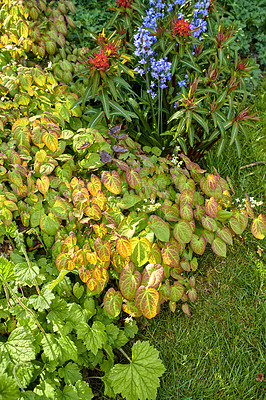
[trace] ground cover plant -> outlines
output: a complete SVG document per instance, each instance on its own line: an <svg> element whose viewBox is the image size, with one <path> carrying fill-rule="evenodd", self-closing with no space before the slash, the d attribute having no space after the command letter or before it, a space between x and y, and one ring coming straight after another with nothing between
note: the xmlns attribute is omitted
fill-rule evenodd
<svg viewBox="0 0 266 400"><path fill-rule="evenodd" d="M120 105L129 96L136 97L131 63L132 55L128 55L131 18L127 16L128 24L122 34L123 52L118 51L119 42L113 32L106 38L104 31L95 37L99 49L92 54L89 49L74 49L68 31L61 33L62 25L74 25L66 13L75 11L70 1L47 2L39 0L31 5L35 11L28 15L24 1L1 1L0 26L3 52L1 57L0 162L0 239L4 255L0 259L0 314L1 318L0 337L0 393L4 399L89 399L96 396L97 386L93 381L100 381L102 396L132 400L155 399L165 368L156 349L147 341L136 340L138 324L155 318L162 309L172 313L179 310L190 317L198 294L196 274L201 256L208 250L225 259L235 236L242 236L247 227L257 240L265 237L266 218L262 212L258 213L246 194L244 210L233 203L234 189L230 180L222 178L216 169L209 172L196 163L199 154L193 152L194 160L177 150L175 158L170 151L166 158L163 148L132 140L133 119L144 121L137 107L130 111ZM139 14L135 20L140 20L142 2L118 2L116 13L111 25L124 16ZM14 32L21 16L26 19L23 26L30 26L29 37L36 20L41 34L34 49L35 38L29 47L25 46L25 32ZM65 43L53 52L41 53L42 43L52 42L55 30L65 36ZM256 120L256 115L245 115L249 118Z"/></svg>

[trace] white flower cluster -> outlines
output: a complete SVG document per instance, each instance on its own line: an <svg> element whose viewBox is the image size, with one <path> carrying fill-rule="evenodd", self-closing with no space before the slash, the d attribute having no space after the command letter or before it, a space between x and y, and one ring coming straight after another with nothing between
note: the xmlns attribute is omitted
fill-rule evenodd
<svg viewBox="0 0 266 400"><path fill-rule="evenodd" d="M131 314L130 316L125 318L125 322L128 323L132 326L133 318L135 315L136 314Z"/></svg>
<svg viewBox="0 0 266 400"><path fill-rule="evenodd" d="M249 198L250 202L252 208L258 207L264 204L263 201L258 201L253 198L255 197L251 197ZM240 210L244 210L245 208L245 203L246 199L244 197L241 201L239 198L237 198L233 200L237 203L239 203L238 206L238 207Z"/></svg>
<svg viewBox="0 0 266 400"><path fill-rule="evenodd" d="M149 212L157 211L155 210L161 206L161 204L159 203L155 203L155 200L153 199L150 200L144 199L144 202L147 203L149 202L149 204L141 206L143 207L141 208L136 208L138 209L135 211L142 212L140 211Z"/></svg>

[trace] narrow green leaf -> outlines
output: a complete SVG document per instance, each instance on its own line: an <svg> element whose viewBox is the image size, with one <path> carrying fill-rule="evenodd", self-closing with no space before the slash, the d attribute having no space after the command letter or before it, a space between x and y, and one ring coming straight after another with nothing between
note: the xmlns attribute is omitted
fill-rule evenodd
<svg viewBox="0 0 266 400"><path fill-rule="evenodd" d="M118 115L120 115L124 116L127 121L129 122L133 121L132 120L130 116L126 110L125 110L119 105L115 102L111 100L109 100L109 103L111 107L115 110Z"/></svg>
<svg viewBox="0 0 266 400"><path fill-rule="evenodd" d="M104 112L107 118L110 119L110 111L109 100L108 95L106 89L102 89L100 93L99 94L100 99L104 110Z"/></svg>
<svg viewBox="0 0 266 400"><path fill-rule="evenodd" d="M101 111L98 111L95 115L90 121L89 126L88 124L88 128L93 128L104 116L104 112L100 110Z"/></svg>

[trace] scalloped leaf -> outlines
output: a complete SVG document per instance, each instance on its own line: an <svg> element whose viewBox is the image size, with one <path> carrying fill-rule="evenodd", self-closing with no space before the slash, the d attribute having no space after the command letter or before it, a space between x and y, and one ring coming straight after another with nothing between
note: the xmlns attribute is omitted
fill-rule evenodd
<svg viewBox="0 0 266 400"><path fill-rule="evenodd" d="M131 256L132 252L132 247L130 242L126 236L122 236L116 240L116 249L119 254L123 257L126 258Z"/></svg>
<svg viewBox="0 0 266 400"><path fill-rule="evenodd" d="M185 220L181 220L174 226L173 233L174 237L178 242L183 243L185 244L190 242L192 237L193 232L192 228L189 223L189 222Z"/></svg>
<svg viewBox="0 0 266 400"><path fill-rule="evenodd" d="M165 246L162 250L161 249L163 262L171 267L177 267L179 264L179 246L172 243L168 242L165 244Z"/></svg>
<svg viewBox="0 0 266 400"><path fill-rule="evenodd" d="M216 222L212 217L206 216L207 217L202 217L201 221L203 228L209 231L214 232L216 231L218 227Z"/></svg>
<svg viewBox="0 0 266 400"><path fill-rule="evenodd" d="M106 188L108 190L112 193L117 195L121 193L122 188L122 184L120 176L117 171L113 170L111 173L107 171L103 171L101 176L102 182Z"/></svg>
<svg viewBox="0 0 266 400"><path fill-rule="evenodd" d="M94 244L94 249L97 255L101 261L109 261L111 256L111 245L109 241L102 242L104 241L102 239L98 237L95 241Z"/></svg>
<svg viewBox="0 0 266 400"><path fill-rule="evenodd" d="M136 171L132 169L128 169L126 172L126 180L129 186L133 189L138 189L141 187L141 183L142 183L141 179L137 171Z"/></svg>
<svg viewBox="0 0 266 400"><path fill-rule="evenodd" d="M159 286L163 279L164 275L164 268L160 264L156 264L150 263L145 267L143 272L142 275L141 285L157 288Z"/></svg>
<svg viewBox="0 0 266 400"><path fill-rule="evenodd" d="M155 215L151 215L148 223L150 227L158 239L163 242L168 242L170 237L170 229L167 223L161 218Z"/></svg>
<svg viewBox="0 0 266 400"><path fill-rule="evenodd" d="M150 319L156 316L158 312L159 297L159 293L155 288L151 287L146 287L142 285L138 289L135 296L135 301L138 308L146 318Z"/></svg>
<svg viewBox="0 0 266 400"><path fill-rule="evenodd" d="M204 253L206 246L206 245L205 241L203 237L198 237L197 235L193 234L190 243L191 248L195 254L201 255Z"/></svg>
<svg viewBox="0 0 266 400"><path fill-rule="evenodd" d="M108 376L115 394L120 394L128 400L137 400L156 399L157 395L157 389L160 385L159 377L165 372L165 368L159 358L159 352L147 342L136 341L132 348L132 361L128 364L116 364L111 370Z"/></svg>
<svg viewBox="0 0 266 400"><path fill-rule="evenodd" d="M14 270L14 266L13 262L10 261L5 258L6 257L1 256L0 259L0 273L4 279L4 280L8 282L14 279L14 273L13 268ZM1 276L0 278L0 283L1 281Z"/></svg>
<svg viewBox="0 0 266 400"><path fill-rule="evenodd" d="M218 208L218 204L214 197L209 198L211 199L206 199L205 202L205 211L208 216L215 218L218 216L219 209Z"/></svg>
<svg viewBox="0 0 266 400"><path fill-rule="evenodd" d="M258 239L264 239L264 238L266 234L266 216L262 214L261 214L251 222L251 231L254 237L255 237Z"/></svg>
<svg viewBox="0 0 266 400"><path fill-rule="evenodd" d="M140 239L135 237L130 240L130 241L133 251L132 250L131 260L135 265L140 267L148 262L151 252L151 245L148 239L142 237Z"/></svg>
<svg viewBox="0 0 266 400"><path fill-rule="evenodd" d="M248 214L239 212L237 213L229 219L229 223L231 228L236 234L241 235L246 228L248 223Z"/></svg>
<svg viewBox="0 0 266 400"><path fill-rule="evenodd" d="M213 241L211 246L214 253L218 255L219 256L226 257L226 245L224 241L219 237L216 237Z"/></svg>
<svg viewBox="0 0 266 400"><path fill-rule="evenodd" d="M141 283L141 279L142 279L140 272L135 270L134 264L131 262L125 266L122 271L119 278L119 287L122 294L127 300L134 300L137 290L139 287Z"/></svg>
<svg viewBox="0 0 266 400"><path fill-rule="evenodd" d="M105 294L103 302L105 310L114 318L118 316L120 314L122 306L123 299L122 295L119 291L115 291L115 289L114 288L110 288Z"/></svg>

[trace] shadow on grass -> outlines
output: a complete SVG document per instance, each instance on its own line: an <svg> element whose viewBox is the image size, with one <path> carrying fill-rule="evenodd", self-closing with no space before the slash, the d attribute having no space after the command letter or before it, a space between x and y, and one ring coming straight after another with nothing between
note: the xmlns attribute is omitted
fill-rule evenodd
<svg viewBox="0 0 266 400"><path fill-rule="evenodd" d="M237 243L226 259L219 258L212 253L206 254L201 261L197 278L198 286L198 300L194 303L191 317L187 317L180 311L172 314L166 306L158 316L147 326L143 329L141 339L148 339L160 352L167 371L161 381L161 386L156 399L195 400L217 399L222 400L263 400L265 396L265 380L261 382L256 380L258 373L265 373L265 309L263 305L263 283L266 275L262 259L255 251L249 251L243 244Z"/></svg>

